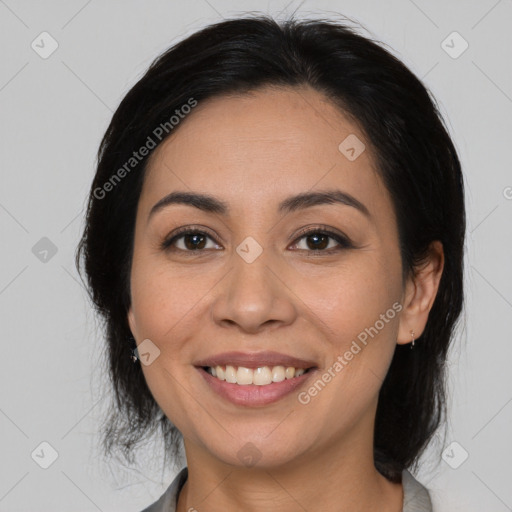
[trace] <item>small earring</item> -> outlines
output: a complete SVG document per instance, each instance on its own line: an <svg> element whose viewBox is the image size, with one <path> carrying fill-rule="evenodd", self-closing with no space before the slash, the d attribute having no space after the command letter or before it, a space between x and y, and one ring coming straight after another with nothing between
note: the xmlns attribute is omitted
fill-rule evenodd
<svg viewBox="0 0 512 512"><path fill-rule="evenodd" d="M130 353L130 358L134 364L135 363L136 363L139 357L139 356L134 337L131 335L127 337L127 342L132 346L135 348L131 348Z"/></svg>
<svg viewBox="0 0 512 512"><path fill-rule="evenodd" d="M414 331L411 330L410 332L411 332L412 339L411 350L413 349L415 341L413 340L415 340L414 335Z"/></svg>

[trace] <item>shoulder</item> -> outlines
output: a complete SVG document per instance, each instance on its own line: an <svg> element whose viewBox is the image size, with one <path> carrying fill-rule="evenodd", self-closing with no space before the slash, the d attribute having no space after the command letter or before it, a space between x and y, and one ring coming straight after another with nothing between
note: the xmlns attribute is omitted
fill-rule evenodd
<svg viewBox="0 0 512 512"><path fill-rule="evenodd" d="M402 476L402 481L404 497L403 502L403 512L433 512L432 504L428 490L419 482L417 481L409 471L403 469Z"/></svg>
<svg viewBox="0 0 512 512"><path fill-rule="evenodd" d="M155 502L143 510L142 512L175 512L177 504L177 497L188 476L188 469L186 466L178 473L173 481L161 497Z"/></svg>

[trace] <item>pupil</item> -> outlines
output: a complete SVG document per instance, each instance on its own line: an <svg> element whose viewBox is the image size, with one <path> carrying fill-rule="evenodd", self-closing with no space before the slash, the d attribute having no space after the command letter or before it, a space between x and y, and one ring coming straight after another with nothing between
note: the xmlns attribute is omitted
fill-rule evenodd
<svg viewBox="0 0 512 512"><path fill-rule="evenodd" d="M187 248L193 250L200 249L204 247L204 242L205 237L203 235L197 234L193 234L195 235L187 235L185 238L185 244ZM196 244L194 243L199 239L203 239L202 241L203 243ZM195 242L189 243L192 238Z"/></svg>
<svg viewBox="0 0 512 512"><path fill-rule="evenodd" d="M314 234L316 235L311 235L307 238L310 239L314 239L318 241L318 239L323 239L323 243L321 243L321 246L312 244L312 248L310 245L310 248L315 249L322 249L328 246L328 237L324 235L320 234Z"/></svg>

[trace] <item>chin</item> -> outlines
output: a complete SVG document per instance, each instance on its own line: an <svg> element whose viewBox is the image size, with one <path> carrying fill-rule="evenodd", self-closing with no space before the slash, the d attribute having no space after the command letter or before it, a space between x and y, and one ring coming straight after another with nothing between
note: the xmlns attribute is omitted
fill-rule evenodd
<svg viewBox="0 0 512 512"><path fill-rule="evenodd" d="M226 464L232 466L239 468L250 468L269 469L281 467L294 462L296 458L304 453L305 447L294 443L290 444L291 434L283 436L276 436L271 439L268 437L251 435L245 436L235 435L229 444L222 443L222 446L213 445L209 442L205 443L211 455Z"/></svg>

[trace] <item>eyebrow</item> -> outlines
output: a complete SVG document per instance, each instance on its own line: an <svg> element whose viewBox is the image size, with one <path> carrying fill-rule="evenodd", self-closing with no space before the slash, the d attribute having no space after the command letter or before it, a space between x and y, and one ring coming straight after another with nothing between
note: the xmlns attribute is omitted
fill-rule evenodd
<svg viewBox="0 0 512 512"><path fill-rule="evenodd" d="M333 189L335 190L327 190L302 193L294 196L291 196L279 203L277 211L281 214L288 213L315 206L327 204L341 204L355 208L366 216L371 218L371 214L365 205L351 195L341 190ZM205 212L229 216L230 209L227 203L213 196L205 194L199 193L180 191L176 191L167 195L158 201L152 208L148 216L148 222L154 214L171 204L181 204L194 207Z"/></svg>

